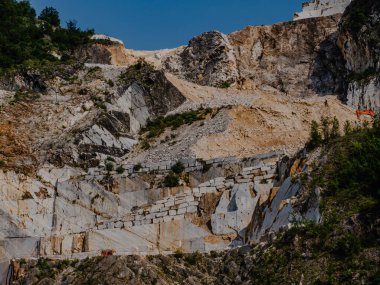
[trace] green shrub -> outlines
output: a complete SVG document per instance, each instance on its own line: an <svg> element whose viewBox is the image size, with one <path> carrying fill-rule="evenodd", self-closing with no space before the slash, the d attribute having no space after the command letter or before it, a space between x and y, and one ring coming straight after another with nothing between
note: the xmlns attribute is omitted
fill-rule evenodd
<svg viewBox="0 0 380 285"><path fill-rule="evenodd" d="M231 83L230 83L226 81L226 82L221 83L218 87L221 88L225 89L230 87L231 85Z"/></svg>
<svg viewBox="0 0 380 285"><path fill-rule="evenodd" d="M179 259L183 258L184 254L181 249L177 249L174 253L174 257L178 259Z"/></svg>
<svg viewBox="0 0 380 285"><path fill-rule="evenodd" d="M120 166L116 168L116 172L119 174L123 174L125 170L123 167L124 166Z"/></svg>
<svg viewBox="0 0 380 285"><path fill-rule="evenodd" d="M137 163L139 164L134 165L133 170L134 172L138 172L141 168L142 170L142 166L141 163Z"/></svg>
<svg viewBox="0 0 380 285"><path fill-rule="evenodd" d="M185 170L185 166L180 162L177 162L176 164L171 167L171 170L176 174L180 174Z"/></svg>
<svg viewBox="0 0 380 285"><path fill-rule="evenodd" d="M114 83L110 78L107 82L110 87L114 87Z"/></svg>
<svg viewBox="0 0 380 285"><path fill-rule="evenodd" d="M109 162L105 164L105 169L109 172L114 170L114 164L110 162Z"/></svg>
<svg viewBox="0 0 380 285"><path fill-rule="evenodd" d="M359 238L352 234L347 234L343 236L338 238L337 241L334 242L333 249L332 249L334 253L342 257L351 257L359 252L361 248L361 244Z"/></svg>
<svg viewBox="0 0 380 285"><path fill-rule="evenodd" d="M172 172L170 172L164 179L163 183L165 187L175 187L179 186L179 179L178 175Z"/></svg>
<svg viewBox="0 0 380 285"><path fill-rule="evenodd" d="M187 263L191 265L195 265L200 262L202 258L202 254L197 251L197 252L190 254L186 254L184 258L184 261Z"/></svg>

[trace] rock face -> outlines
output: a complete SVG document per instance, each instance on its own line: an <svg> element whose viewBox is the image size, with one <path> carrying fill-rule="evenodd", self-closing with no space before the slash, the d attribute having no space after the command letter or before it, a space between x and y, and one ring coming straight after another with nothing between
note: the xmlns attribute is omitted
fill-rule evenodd
<svg viewBox="0 0 380 285"><path fill-rule="evenodd" d="M338 35L338 44L343 54L345 60L349 83L347 95L347 103L354 108L359 109L370 109L378 111L379 107L380 93L379 79L380 67L380 41L379 37L380 29L380 3L377 1L365 1L359 0L352 3L347 9L343 16Z"/></svg>
<svg viewBox="0 0 380 285"><path fill-rule="evenodd" d="M219 86L228 85L235 83L238 77L237 65L233 49L227 36L219 32L207 32L192 39L189 44L177 57L178 62L173 62L173 60L166 61L166 65L169 70L173 72L179 72L186 78L201 85Z"/></svg>
<svg viewBox="0 0 380 285"><path fill-rule="evenodd" d="M241 31L231 34L229 37L232 44L238 57L238 64L240 79L243 86L252 86L256 88L273 88L278 90L283 93L295 96L303 96L317 93L320 84L316 84L310 76L321 60L319 51L325 48L326 37L333 34L336 30L338 18L334 17L310 19L306 21L283 23L271 26L261 27L248 27ZM340 83L332 78L320 78L324 85L326 79L326 87L332 94ZM297 49L294 48L296 43Z"/></svg>
<svg viewBox="0 0 380 285"><path fill-rule="evenodd" d="M244 160L218 159L202 164L194 168L189 166L186 170L190 176L203 176L209 179L193 187L153 188L141 179L145 176L134 174L130 176L104 173L87 175L73 168L67 167L60 169L47 165L38 172L39 179L23 178L12 172L1 172L0 182L2 210L1 238L3 242L0 246L2 254L1 260L5 261L13 257L36 256L53 256L76 257L97 255L103 250L112 250L118 254L133 253L155 253L179 249L189 252L199 251L204 252L245 243L248 225L255 223L248 234L254 236L257 241L269 232L268 223L264 223L265 227L258 227L255 215L263 205L273 200L279 203L300 193L301 186L297 184L291 186L290 177L278 191L281 181L281 177L287 167L276 163L282 155L278 153L271 153ZM291 219L282 213L292 214L291 208L277 213L265 214L277 219L276 226L269 229L275 231L289 224ZM236 168L236 173L225 177L216 177L212 175L230 172ZM212 195L219 202L211 209L210 199ZM160 174L153 179L160 179L168 170L158 170ZM290 187L298 190L288 192ZM207 226L210 222L211 228Z"/></svg>
<svg viewBox="0 0 380 285"><path fill-rule="evenodd" d="M170 56L164 61L167 70L199 84L204 85L228 87L230 83L237 82L239 86L245 89L277 90L280 92L296 96L303 96L317 93L330 94L342 91L342 84L338 76L333 73L341 70L341 65L335 66L329 66L329 58L325 55L327 50L331 50L341 58L340 51L331 42L337 29L339 17L332 17L318 18L301 21L277 24L272 26L254 27L249 27L226 36L218 32L206 33L193 39L185 49L176 56Z"/></svg>
<svg viewBox="0 0 380 285"><path fill-rule="evenodd" d="M342 14L345 10L352 0L314 0L309 2L303 3L302 12L294 14L294 20L298 20L310 18L319 17L329 16L337 14Z"/></svg>

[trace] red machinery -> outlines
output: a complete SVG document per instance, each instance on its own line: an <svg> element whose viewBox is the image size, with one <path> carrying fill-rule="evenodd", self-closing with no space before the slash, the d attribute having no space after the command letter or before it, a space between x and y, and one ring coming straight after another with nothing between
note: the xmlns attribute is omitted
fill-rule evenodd
<svg viewBox="0 0 380 285"><path fill-rule="evenodd" d="M375 112L371 110L356 110L356 114L358 119L360 119L361 114L362 115L366 115L371 116L372 120L376 119L375 118Z"/></svg>

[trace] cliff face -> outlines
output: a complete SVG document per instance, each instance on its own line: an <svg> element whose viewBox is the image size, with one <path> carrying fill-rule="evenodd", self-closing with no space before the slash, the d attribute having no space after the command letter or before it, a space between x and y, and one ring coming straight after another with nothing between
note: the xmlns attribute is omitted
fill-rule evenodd
<svg viewBox="0 0 380 285"><path fill-rule="evenodd" d="M342 71L343 66L340 51L330 42L334 42L339 16L334 16L277 24L272 26L256 27L248 27L241 31L226 36L218 32L206 33L190 41L189 45L177 56L169 57L165 63L168 70L187 79L202 85L221 86L235 84L244 89L254 89L275 90L279 92L295 96L305 96L317 93L328 94L343 92L343 84L339 75ZM326 55L328 50L335 57L334 64Z"/></svg>
<svg viewBox="0 0 380 285"><path fill-rule="evenodd" d="M380 61L380 22L379 18L380 12L380 3L377 1L354 1L348 8L343 16L339 29L338 36L338 44L343 54L346 64L349 85L347 95L347 104L358 109L372 109L378 111L380 104L380 88L379 83Z"/></svg>
<svg viewBox="0 0 380 285"><path fill-rule="evenodd" d="M234 47L237 58L240 80L243 87L248 86L274 88L283 93L295 96L305 96L317 93L337 93L342 91L338 75L341 68L338 60L336 66L323 66L323 52L328 47L329 37L334 37L339 17L326 17L326 18L308 19L303 21L284 23L266 27L249 27L239 32L233 33L229 37Z"/></svg>

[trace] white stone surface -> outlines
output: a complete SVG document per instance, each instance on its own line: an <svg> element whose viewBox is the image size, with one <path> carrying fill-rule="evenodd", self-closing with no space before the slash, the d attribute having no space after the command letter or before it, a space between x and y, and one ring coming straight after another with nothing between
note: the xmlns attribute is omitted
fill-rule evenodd
<svg viewBox="0 0 380 285"><path fill-rule="evenodd" d="M294 14L294 20L298 20L310 18L319 17L329 16L337 14L342 14L345 10L352 0L314 0L303 4L302 11Z"/></svg>
<svg viewBox="0 0 380 285"><path fill-rule="evenodd" d="M120 43L118 44L124 45L123 41L120 40L116 38L101 34L96 34L92 36L91 39L98 40L109 40L113 42Z"/></svg>

